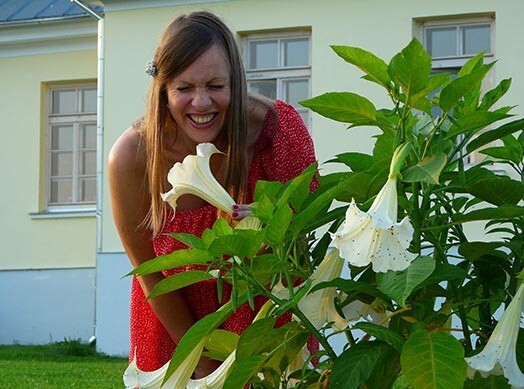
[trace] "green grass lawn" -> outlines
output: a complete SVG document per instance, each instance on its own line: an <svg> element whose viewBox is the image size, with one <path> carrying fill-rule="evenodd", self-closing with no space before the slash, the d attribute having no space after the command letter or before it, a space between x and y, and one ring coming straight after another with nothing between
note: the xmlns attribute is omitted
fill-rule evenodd
<svg viewBox="0 0 524 389"><path fill-rule="evenodd" d="M76 388L92 388L101 389L124 388L122 375L128 363L126 358L109 357L98 353L91 346L75 341L66 341L42 346L24 346L18 345L0 346L0 388L30 389L35 388L55 388L59 389Z"/></svg>

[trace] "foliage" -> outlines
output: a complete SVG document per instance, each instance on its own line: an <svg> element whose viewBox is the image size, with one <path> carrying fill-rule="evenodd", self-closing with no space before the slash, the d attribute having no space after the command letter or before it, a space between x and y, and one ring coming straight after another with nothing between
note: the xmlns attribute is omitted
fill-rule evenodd
<svg viewBox="0 0 524 389"><path fill-rule="evenodd" d="M508 78L484 94L480 86L495 63L483 64L483 52L468 60L454 79L449 73L431 73L431 59L415 38L387 63L373 54L360 48L341 46L331 47L341 58L364 72L363 79L381 86L391 101L391 106L379 109L366 97L347 92L330 92L303 102L304 106L330 119L348 124L348 128L367 126L380 129L372 154L351 151L335 156L329 163L341 164L340 172L316 177L317 166L311 166L300 176L284 184L262 181L257 184L252 214L262 222L259 229L233 228L221 219L200 237L184 234L172 234L190 248L152 260L135 271L138 275L191 263L206 263L209 269L220 269L219 283L228 282L234 286L228 310L232 310L245 301L254 307L254 296L261 295L274 302L275 308L268 318L256 323L235 341L238 358L229 374L224 388L239 388L248 382L255 388L293 387L298 388L438 388L487 387L495 380L498 388L509 387L505 378L488 379L477 376L468 381L465 358L479 352L487 342L500 316L500 311L509 304L518 287L518 275L524 267L524 207L520 204L524 194L524 119L515 119L510 113L512 107L499 105L511 82ZM417 257L406 270L376 273L369 267L349 266L350 280L338 277L315 284L311 276L331 248L332 234L340 229L348 204L353 200L365 211L387 179L393 175L398 178L398 219L408 217L415 231L408 251ZM342 353L336 354L328 341L333 334L329 322L317 329L299 307L317 291L330 288L336 291L332 299L338 314L351 321L344 333L348 341ZM227 316L219 313L203 319L195 326L205 330L190 331L183 341L182 352L211 334ZM310 333L319 339L321 349L315 356L321 361L289 372L288 365L303 348ZM152 295L171 291L209 276L205 271L176 274L176 279L167 278ZM274 327L274 318L289 311L295 319L282 327ZM464 225L473 222L480 226L485 236L468 236ZM347 314L357 302L371 309L355 319ZM467 158L480 153L488 158L470 165ZM401 145L404 152L397 162L390 162ZM523 354L516 353L520 368L524 370ZM184 359L176 351L174 358L175 365ZM374 312L383 314L380 321L373 319ZM317 181L319 188L309 193ZM214 355L228 355L215 350Z"/></svg>
<svg viewBox="0 0 524 389"><path fill-rule="evenodd" d="M123 370L127 364L127 358L109 357L103 354L97 353L93 347L76 340L69 340L46 345L31 346L23 345L8 345L0 346L0 364L2 368L2 374L0 378L0 387L16 389L21 388L69 388L73 387L92 388L118 388L122 386L119 372Z"/></svg>

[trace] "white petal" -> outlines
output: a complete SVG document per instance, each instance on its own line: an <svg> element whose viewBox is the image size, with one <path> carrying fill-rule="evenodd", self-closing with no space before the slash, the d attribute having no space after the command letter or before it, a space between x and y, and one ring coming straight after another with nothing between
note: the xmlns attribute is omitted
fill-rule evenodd
<svg viewBox="0 0 524 389"><path fill-rule="evenodd" d="M372 263L373 272L386 272L390 270L399 271L407 268L416 255L407 251L413 235L414 229L406 216L400 223L396 223L397 213L397 200L396 177L387 179L388 180L375 199L367 214L360 211L353 200L346 211L346 218L341 230L333 235L333 243L340 251L340 255L352 265L362 267Z"/></svg>
<svg viewBox="0 0 524 389"><path fill-rule="evenodd" d="M496 326L487 344L481 352L473 356L465 359L470 367L484 374L493 374L498 375L502 374L507 378L509 383L515 387L522 387L524 380L524 376L519 367L516 360L516 346L522 313L524 306L524 283L522 283L519 288L515 296L503 314L500 321Z"/></svg>
<svg viewBox="0 0 524 389"><path fill-rule="evenodd" d="M230 370L235 360L236 350L234 350L222 363L216 370L207 376L203 378L196 380L190 380L186 387L188 389L221 389L223 386Z"/></svg>
<svg viewBox="0 0 524 389"><path fill-rule="evenodd" d="M197 144L197 155L189 155L185 157L182 163L178 162L173 165L168 174L168 180L173 188L169 191L161 195L164 201L168 202L175 211L176 209L176 202L181 195L188 194L193 194L205 200L209 203L226 212L231 212L231 208L235 203L229 194L220 184L213 175L210 168L210 158L213 153L220 153L213 144L208 143Z"/></svg>
<svg viewBox="0 0 524 389"><path fill-rule="evenodd" d="M143 389L160 389L163 380L169 364L169 362L157 370L150 372L143 371L138 368L137 364L136 355L136 350L134 357L132 361L126 369L123 375L123 379L125 387L128 389L138 388Z"/></svg>
<svg viewBox="0 0 524 389"><path fill-rule="evenodd" d="M307 295L299 301L298 306L311 323L318 329L322 328L325 324L331 322L336 330L342 330L347 327L348 321L339 315L335 307L334 303L337 293L335 287L328 287L316 291ZM333 249L324 259L310 277L313 281L310 288L312 288L319 283L329 281L340 276L344 262L340 257L338 249Z"/></svg>

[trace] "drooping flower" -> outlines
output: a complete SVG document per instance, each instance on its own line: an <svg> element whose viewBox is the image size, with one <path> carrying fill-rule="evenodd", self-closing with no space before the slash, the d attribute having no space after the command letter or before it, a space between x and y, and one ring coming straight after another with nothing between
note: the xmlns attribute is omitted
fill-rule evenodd
<svg viewBox="0 0 524 389"><path fill-rule="evenodd" d="M407 216L399 223L397 223L397 183L396 174L389 177L386 183L376 197L368 212L362 212L353 200L347 209L345 221L340 231L334 234L333 244L340 250L340 256L353 265L361 267L371 263L374 272L400 271L407 268L416 255L407 251L413 236L414 230Z"/></svg>
<svg viewBox="0 0 524 389"><path fill-rule="evenodd" d="M182 163L178 162L171 168L168 174L168 181L173 186L169 192L162 194L162 199L170 204L171 207L176 211L176 202L181 195L188 194L193 194L205 200L219 209L225 212L231 213L231 207L236 203L229 194L220 184L213 175L210 168L210 157L215 153L221 153L212 143L202 143L197 145L196 150L196 155L189 155L185 157Z"/></svg>
<svg viewBox="0 0 524 389"><path fill-rule="evenodd" d="M234 350L222 363L217 369L207 376L197 380L190 379L185 389L220 389L223 387L229 372L235 360L236 354L236 350Z"/></svg>
<svg viewBox="0 0 524 389"><path fill-rule="evenodd" d="M140 389L162 389L185 388L199 361L207 339L205 337L191 352L173 373L163 386L162 383L169 366L170 361L160 368L154 371L146 372L139 369L136 362L137 357L135 352L133 360L124 372L123 379L127 389L139 388Z"/></svg>
<svg viewBox="0 0 524 389"><path fill-rule="evenodd" d="M332 323L333 328L337 330L344 330L350 322L339 315L335 307L334 300L337 295L337 291L335 287L328 287L320 289L308 294L299 301L298 307L315 327L316 329L320 329L327 323ZM320 283L330 281L340 276L344 263L339 254L339 250L333 248L326 256L310 277L312 281L311 288L312 288Z"/></svg>
<svg viewBox="0 0 524 389"><path fill-rule="evenodd" d="M474 377L475 371L479 371L482 376L485 377L491 374L496 375L503 375L514 388L524 388L524 375L519 368L516 358L516 345L520 326L521 318L524 308L524 281L518 289L516 294L499 321L494 330L487 344L481 352L471 357L465 358L469 366L470 379Z"/></svg>

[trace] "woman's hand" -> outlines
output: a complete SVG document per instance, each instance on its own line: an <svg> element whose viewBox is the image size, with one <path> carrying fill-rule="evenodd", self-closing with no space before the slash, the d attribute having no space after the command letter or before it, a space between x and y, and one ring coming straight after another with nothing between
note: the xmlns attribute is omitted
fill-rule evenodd
<svg viewBox="0 0 524 389"><path fill-rule="evenodd" d="M232 206L232 219L235 220L240 220L252 214L252 212L248 205L244 204L236 204Z"/></svg>

